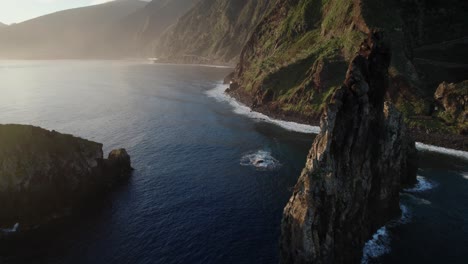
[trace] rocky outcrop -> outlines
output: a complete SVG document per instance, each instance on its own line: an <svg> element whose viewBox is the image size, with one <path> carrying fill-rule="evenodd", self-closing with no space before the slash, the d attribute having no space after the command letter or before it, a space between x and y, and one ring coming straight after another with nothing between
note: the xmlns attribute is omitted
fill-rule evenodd
<svg viewBox="0 0 468 264"><path fill-rule="evenodd" d="M124 149L115 150L110 153L108 159L103 158L102 144L97 143L52 131L48 131L37 127L21 125L0 125L0 209L0 227L11 227L16 223L20 223L20 228L24 229L72 213L74 209L80 208L105 193L118 183L130 176L132 170L130 157Z"/></svg>
<svg viewBox="0 0 468 264"><path fill-rule="evenodd" d="M304 169L283 214L281 244L281 263L360 263L363 246L376 230L393 218L400 214L399 203L399 193L403 185L413 183L416 177L415 150L414 142L409 138L403 122L403 116L389 103L384 101L384 96L388 86L388 71L391 55L381 32L373 32L366 41L361 44L359 53L350 64L344 84L332 96L330 103L326 105L321 121L321 132L314 141Z"/></svg>
<svg viewBox="0 0 468 264"><path fill-rule="evenodd" d="M468 81L464 81L460 83L449 83L451 84L445 82L439 85L434 95L434 99L435 99L438 106L437 110L439 117L443 119L446 122L453 125L459 126L459 133L463 135L468 135Z"/></svg>

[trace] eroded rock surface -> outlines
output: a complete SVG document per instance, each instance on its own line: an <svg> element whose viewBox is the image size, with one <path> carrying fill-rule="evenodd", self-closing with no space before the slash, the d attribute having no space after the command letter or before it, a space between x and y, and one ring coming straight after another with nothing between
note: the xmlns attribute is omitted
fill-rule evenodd
<svg viewBox="0 0 468 264"><path fill-rule="evenodd" d="M359 53L351 62L343 86L334 93L321 119L321 132L314 141L304 169L294 189L293 194L284 210L282 225L281 248L281 263L360 263L363 246L376 230L400 214L399 201L399 192L403 185L415 182L416 174L414 141L408 138L401 114L389 103L384 102L384 95L388 88L388 71L391 55L382 32L373 32L361 45Z"/></svg>
<svg viewBox="0 0 468 264"><path fill-rule="evenodd" d="M10 227L17 223L22 227L37 225L52 219L69 214L72 210L89 202L105 193L111 187L129 177L132 169L129 154L123 149L111 151L108 159L103 158L102 144L97 143L52 131L45 130L37 127L20 125L0 125L0 227Z"/></svg>

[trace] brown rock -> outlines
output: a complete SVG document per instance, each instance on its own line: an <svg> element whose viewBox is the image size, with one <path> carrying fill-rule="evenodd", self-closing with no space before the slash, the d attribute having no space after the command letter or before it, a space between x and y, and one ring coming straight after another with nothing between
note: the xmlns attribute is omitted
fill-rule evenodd
<svg viewBox="0 0 468 264"><path fill-rule="evenodd" d="M382 32L373 32L361 46L360 52L350 64L344 85L336 91L326 108L321 121L321 132L315 140L307 160L306 165L294 189L293 195L284 210L282 225L281 248L281 263L360 263L363 246L376 230L393 218L400 214L399 203L399 193L403 184L414 182L416 177L415 170L416 166L409 162L414 160L415 149L414 142L408 138L401 114L389 103L384 103L384 95L388 87L388 67L390 63L390 51L386 46Z"/></svg>

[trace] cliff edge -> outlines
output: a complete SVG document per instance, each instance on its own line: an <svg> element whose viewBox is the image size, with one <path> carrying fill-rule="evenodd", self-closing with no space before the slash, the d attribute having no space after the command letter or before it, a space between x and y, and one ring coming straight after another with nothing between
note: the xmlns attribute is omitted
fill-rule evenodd
<svg viewBox="0 0 468 264"><path fill-rule="evenodd" d="M68 214L93 199L99 196L121 181L128 178L132 172L130 157L124 149L115 150L110 153L108 159L103 158L102 144L32 126L20 125L0 125L0 209L0 227L10 227L20 222L20 229L26 229Z"/></svg>
<svg viewBox="0 0 468 264"><path fill-rule="evenodd" d="M399 193L403 185L414 183L416 179L416 153L414 142L409 137L405 128L402 115L389 103L383 101L389 85L388 69L392 55L382 32L371 32L367 40L363 42L357 55L350 63L344 84L335 91L326 107L321 119L321 132L314 141L304 169L283 214L281 244L281 263L360 263L363 246L376 230L400 214L399 201Z"/></svg>

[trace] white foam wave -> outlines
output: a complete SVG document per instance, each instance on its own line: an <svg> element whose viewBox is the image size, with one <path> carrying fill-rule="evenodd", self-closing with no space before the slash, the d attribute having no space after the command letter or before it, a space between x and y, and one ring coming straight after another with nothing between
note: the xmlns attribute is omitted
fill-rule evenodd
<svg viewBox="0 0 468 264"><path fill-rule="evenodd" d="M426 144L418 142L417 141L416 146L419 151L427 151L439 153L454 156L468 160L468 152L464 151L457 150L440 147Z"/></svg>
<svg viewBox="0 0 468 264"><path fill-rule="evenodd" d="M365 245L363 249L363 256L360 264L366 264L371 263L376 259L391 252L391 234L388 227L393 227L399 225L409 223L411 219L411 214L408 208L404 205L400 204L400 208L402 212L401 216L398 220L389 222L388 224L380 228Z"/></svg>
<svg viewBox="0 0 468 264"><path fill-rule="evenodd" d="M0 229L1 232L6 234L13 233L17 232L17 231L19 227L19 223L16 223L12 228L2 229Z"/></svg>
<svg viewBox="0 0 468 264"><path fill-rule="evenodd" d="M391 240L388 229L384 226L378 230L373 236L372 239L367 242L364 247L363 253L363 257L361 263L366 264L372 259L374 259L389 253L391 252L390 244Z"/></svg>
<svg viewBox="0 0 468 264"><path fill-rule="evenodd" d="M417 176L417 181L416 185L412 188L403 189L405 190L403 191L414 193L418 193L428 191L438 186L438 183L437 183L433 181L429 180L422 176Z"/></svg>
<svg viewBox="0 0 468 264"><path fill-rule="evenodd" d="M271 155L271 152L263 150L259 150L257 151L248 153L243 156L240 161L240 165L245 166L251 166L255 167L259 170L275 170L282 166L281 165L280 162Z"/></svg>
<svg viewBox="0 0 468 264"><path fill-rule="evenodd" d="M285 121L271 118L261 113L253 111L247 106L239 102L225 93L227 86L223 84L218 84L215 88L210 90L206 92L207 95L221 102L228 102L233 108L235 113L249 117L257 121L261 121L271 123L279 126L283 128L288 130L302 133L313 134L317 134L320 132L320 128L316 126L307 125L294 122Z"/></svg>
<svg viewBox="0 0 468 264"><path fill-rule="evenodd" d="M464 179L467 179L468 181L468 172L466 173L465 173L462 175Z"/></svg>
<svg viewBox="0 0 468 264"><path fill-rule="evenodd" d="M253 111L247 106L239 102L224 92L228 88L227 85L222 84L218 84L215 88L210 90L206 92L207 95L221 102L227 102L234 108L234 112L241 115L247 116L254 119L258 121L262 121L267 122L278 125L288 130L293 131L304 133L312 134L316 134L320 133L320 127L297 123L295 122L290 122L271 118L261 113ZM459 157L468 160L468 152L441 147L426 144L418 142L416 142L416 146L419 151L427 151L439 153Z"/></svg>

